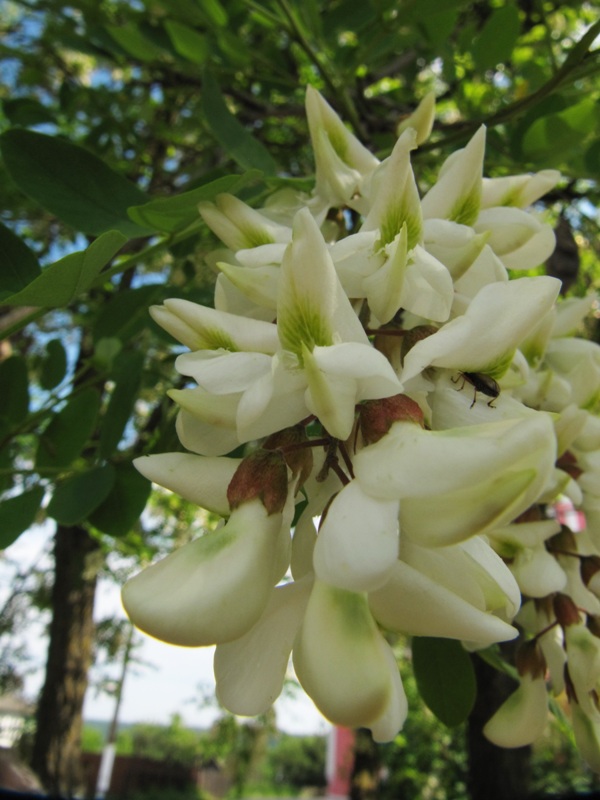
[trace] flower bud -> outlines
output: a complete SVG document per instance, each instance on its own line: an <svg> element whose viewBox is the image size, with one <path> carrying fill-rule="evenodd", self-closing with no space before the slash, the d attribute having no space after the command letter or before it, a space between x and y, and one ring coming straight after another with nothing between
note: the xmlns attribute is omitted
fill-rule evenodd
<svg viewBox="0 0 600 800"><path fill-rule="evenodd" d="M431 325L420 325L406 331L402 343L401 355L403 360L404 359L413 346L423 339L424 339L438 332L438 328Z"/></svg>
<svg viewBox="0 0 600 800"><path fill-rule="evenodd" d="M529 675L532 679L543 678L546 672L547 667L546 660L538 640L534 638L526 642L521 643L515 655L516 666L520 676Z"/></svg>
<svg viewBox="0 0 600 800"><path fill-rule="evenodd" d="M558 623L564 628L574 625L579 625L581 622L580 614L573 600L567 594L557 593L553 600L553 607Z"/></svg>
<svg viewBox="0 0 600 800"><path fill-rule="evenodd" d="M269 515L281 512L285 504L288 488L287 470L283 454L278 451L268 451L260 449L245 458L236 471L229 485L227 492L228 501L232 510L257 498L261 500Z"/></svg>
<svg viewBox="0 0 600 800"><path fill-rule="evenodd" d="M393 423L399 421L413 422L424 428L424 415L418 404L406 395L398 394L391 397L375 400L367 401L360 406L359 416L361 431L365 444L372 444L378 441L388 433Z"/></svg>
<svg viewBox="0 0 600 800"><path fill-rule="evenodd" d="M277 451L282 452L285 462L294 476L298 476L297 486L301 487L311 474L313 467L313 454L310 446L302 447L293 447L308 442L305 426L299 425L283 430L269 436L263 444L263 449L270 451Z"/></svg>
<svg viewBox="0 0 600 800"><path fill-rule="evenodd" d="M590 589L592 592L596 593L600 587L600 576L597 575L600 571L600 556L585 556L580 558L580 572L582 580L586 587Z"/></svg>

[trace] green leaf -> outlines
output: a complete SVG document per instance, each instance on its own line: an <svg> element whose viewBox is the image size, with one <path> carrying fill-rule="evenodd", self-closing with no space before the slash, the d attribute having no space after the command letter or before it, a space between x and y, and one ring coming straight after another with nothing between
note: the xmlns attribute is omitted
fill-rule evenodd
<svg viewBox="0 0 600 800"><path fill-rule="evenodd" d="M10 424L19 423L27 416L29 409L29 393L27 365L25 359L20 356L14 355L0 362L0 419L6 420Z"/></svg>
<svg viewBox="0 0 600 800"><path fill-rule="evenodd" d="M101 308L93 330L94 341L99 342L103 339L117 338L124 343L150 324L149 306L164 296L164 286L150 285L117 293L107 302Z"/></svg>
<svg viewBox="0 0 600 800"><path fill-rule="evenodd" d="M121 439L137 397L141 381L141 377L144 360L144 354L137 352L123 352L116 360L111 378L115 384L103 422L100 433L100 456L107 459L115 450Z"/></svg>
<svg viewBox="0 0 600 800"><path fill-rule="evenodd" d="M137 25L133 22L129 22L121 26L106 26L106 29L114 41L128 54L141 61L148 62L154 61L160 58L164 55L163 50L146 37Z"/></svg>
<svg viewBox="0 0 600 800"><path fill-rule="evenodd" d="M174 20L166 20L165 27L175 50L179 55L191 62L200 65L204 63L208 57L210 51L205 37L187 25L178 22Z"/></svg>
<svg viewBox="0 0 600 800"><path fill-rule="evenodd" d="M445 724L450 727L458 725L467 718L474 704L476 693L476 684L473 666L469 655L458 641L449 639L422 637L413 637L412 645L413 668L418 688L422 698L433 713Z"/></svg>
<svg viewBox="0 0 600 800"><path fill-rule="evenodd" d="M130 464L122 464L115 467L116 477L114 486L104 502L98 507L90 517L90 522L101 531L107 534L115 536L122 536L128 533L142 514L151 491L151 482L138 473Z"/></svg>
<svg viewBox="0 0 600 800"><path fill-rule="evenodd" d="M228 23L228 15L223 5L217 0L197 0L197 4L208 23L217 27L225 27Z"/></svg>
<svg viewBox="0 0 600 800"><path fill-rule="evenodd" d="M498 64L509 60L520 32L519 12L515 5L509 3L495 9L487 20L483 28L472 44L472 52L476 67L479 72L494 68Z"/></svg>
<svg viewBox="0 0 600 800"><path fill-rule="evenodd" d="M250 169L254 168L262 170L265 174L270 175L277 172L277 164L264 146L250 134L229 110L217 83L213 76L206 70L203 76L201 102L202 109L207 125L226 152L244 169Z"/></svg>
<svg viewBox="0 0 600 800"><path fill-rule="evenodd" d="M39 381L42 388L46 390L50 390L61 383L65 376L67 371L67 356L66 351L62 343L59 339L54 339L49 341L46 347L46 356L42 362Z"/></svg>
<svg viewBox="0 0 600 800"><path fill-rule="evenodd" d="M98 237L86 250L70 254L47 267L26 288L4 299L4 303L12 305L30 305L44 307L60 307L68 305L81 294L88 290L103 268L114 256L127 240L122 234L116 231L110 231Z"/></svg>
<svg viewBox="0 0 600 800"><path fill-rule="evenodd" d="M52 498L47 509L48 515L56 520L59 524L68 525L75 525L86 519L107 497L115 481L115 470L111 465L107 464L74 475L57 484Z"/></svg>
<svg viewBox="0 0 600 800"><path fill-rule="evenodd" d="M39 441L36 459L36 465L38 469L51 468L61 468L69 466L82 450L93 432L100 405L100 395L95 389L89 388L71 397L63 409L53 416L48 426L42 434Z"/></svg>
<svg viewBox="0 0 600 800"><path fill-rule="evenodd" d="M147 196L133 184L110 168L100 159L85 149L63 139L23 129L16 128L7 131L0 136L0 144L6 167L12 179L23 192L66 223L85 233L96 235L109 230L117 230L129 237L148 235L147 231L131 222L126 213L127 207L143 203Z"/></svg>
<svg viewBox="0 0 600 800"><path fill-rule="evenodd" d="M589 98L556 113L547 115L535 120L524 134L521 145L524 156L541 166L554 166L564 163L572 154L574 150L581 152L590 136L596 133L600 119L600 112L595 102Z"/></svg>
<svg viewBox="0 0 600 800"><path fill-rule="evenodd" d="M172 197L155 199L146 204L132 207L128 209L129 216L135 222L158 231L171 232L182 230L195 222L201 222L197 206L200 201L211 200L219 194L225 192L235 194L244 186L259 179L263 173L257 170L251 170L242 175L230 175L222 177L191 190Z"/></svg>
<svg viewBox="0 0 600 800"><path fill-rule="evenodd" d="M44 496L44 489L38 486L15 497L9 498L0 502L0 550L7 548L18 538L20 534L28 529L34 522Z"/></svg>
<svg viewBox="0 0 600 800"><path fill-rule="evenodd" d="M29 126L55 122L54 115L48 108L38 101L31 98L4 99L2 105L4 114L13 126Z"/></svg>
<svg viewBox="0 0 600 800"><path fill-rule="evenodd" d="M2 255L0 262L0 300L17 292L26 286L40 274L41 270L36 257L23 241L12 231L0 223L0 251Z"/></svg>

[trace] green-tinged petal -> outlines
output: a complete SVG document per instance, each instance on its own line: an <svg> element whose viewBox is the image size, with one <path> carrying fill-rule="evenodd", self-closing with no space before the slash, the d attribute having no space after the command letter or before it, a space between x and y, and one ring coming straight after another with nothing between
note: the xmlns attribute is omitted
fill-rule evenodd
<svg viewBox="0 0 600 800"><path fill-rule="evenodd" d="M240 715L255 715L265 713L281 693L295 637L302 621L312 586L312 578L292 583L274 589L266 608L257 623L239 639L217 646L214 662L217 696L221 704L232 713Z"/></svg>
<svg viewBox="0 0 600 800"><path fill-rule="evenodd" d="M229 280L234 287L253 303L266 309L275 310L277 306L277 298L279 289L280 267L270 265L252 268L233 265L220 261L215 265Z"/></svg>
<svg viewBox="0 0 600 800"><path fill-rule="evenodd" d="M154 320L192 350L215 350L224 349L232 351L251 351L271 354L275 353L279 346L276 324L247 318L210 308L182 299L166 299L163 306L154 306L149 309ZM177 323L184 326L192 332L186 342L173 329Z"/></svg>
<svg viewBox="0 0 600 800"><path fill-rule="evenodd" d="M241 443L235 430L235 409L237 405L237 398L229 398L208 396L214 401L207 405L213 409L219 399L222 407L231 404L230 413L223 416L222 423L217 425L214 421L217 417L211 413L206 413L207 419L200 418L184 409L180 411L176 421L176 431L183 446L194 453L206 456L218 456L226 454L237 448ZM203 411L210 412L211 408L205 407ZM229 423L230 416L232 416L231 425Z"/></svg>
<svg viewBox="0 0 600 800"><path fill-rule="evenodd" d="M321 525L314 550L314 569L317 577L334 586L356 592L370 591L384 584L391 574L398 556L399 531L398 526L398 501L384 501L373 498L365 493L357 482L353 481L343 488L330 505L325 518Z"/></svg>
<svg viewBox="0 0 600 800"><path fill-rule="evenodd" d="M389 322L403 305L403 288L408 267L408 259L407 246L408 238L407 229L405 224L389 249L388 256L382 265L363 279L361 294L365 292L370 308L381 323Z"/></svg>
<svg viewBox="0 0 600 800"><path fill-rule="evenodd" d="M384 649L389 668L391 688L388 703L382 715L369 726L371 730L374 741L379 742L385 742L392 741L403 726L408 713L408 703L394 653L389 645L384 640Z"/></svg>
<svg viewBox="0 0 600 800"><path fill-rule="evenodd" d="M537 173L517 175L490 179L485 177L483 181L481 205L483 209L499 206L512 206L524 208L530 205L552 189L562 176L558 170L546 169Z"/></svg>
<svg viewBox="0 0 600 800"><path fill-rule="evenodd" d="M429 91L420 102L415 110L407 117L401 121L396 130L396 134L399 136L410 127L416 131L416 142L418 146L423 143L428 139L432 129L435 118L435 92Z"/></svg>
<svg viewBox="0 0 600 800"><path fill-rule="evenodd" d="M429 366L435 366L455 369L467 372L482 372L497 379L501 377L510 365L515 349L553 305L560 290L560 281L544 275L532 278L522 278L506 282L496 282L483 287L471 301L464 315L451 320L435 333L414 345L405 358L402 379L407 381Z"/></svg>
<svg viewBox="0 0 600 800"><path fill-rule="evenodd" d="M333 723L349 727L367 726L376 721L385 711L390 699L391 688L388 662L383 639L370 613L365 595L345 591L316 580L307 606L304 620L294 645L293 658L296 674L303 687L323 714Z"/></svg>
<svg viewBox="0 0 600 800"><path fill-rule="evenodd" d="M424 238L423 246L433 257L442 262L449 272L454 280L458 280L469 268L475 261L481 253L487 241L488 234L475 234L471 227L440 219L425 220L423 232Z"/></svg>
<svg viewBox="0 0 600 800"><path fill-rule="evenodd" d="M355 407L357 400L357 380L351 376L341 375L330 375L322 371L312 353L305 347L303 351L304 371L308 386L306 394L306 404L308 408L320 421L331 436L343 440L348 438L354 425Z"/></svg>
<svg viewBox="0 0 600 800"><path fill-rule="evenodd" d="M223 457L204 457L187 453L166 453L139 457L133 461L134 465L141 474L161 486L177 493L190 502L223 516L229 516L230 510L227 495L227 488L241 460Z"/></svg>
<svg viewBox="0 0 600 800"><path fill-rule="evenodd" d="M391 243L406 225L408 250L410 250L422 240L422 220L420 199L410 161L410 151L416 148L416 131L409 127L402 135L397 142L390 157L379 166L371 178L370 191L372 198L371 208L361 230L366 231L379 229L381 247Z"/></svg>
<svg viewBox="0 0 600 800"><path fill-rule="evenodd" d="M228 395L244 391L263 376L270 373L272 361L272 357L263 353L249 352L237 352L201 350L196 352L183 354L176 359L175 366L180 374L193 378L202 389L216 395Z"/></svg>
<svg viewBox="0 0 600 800"><path fill-rule="evenodd" d="M216 197L215 203L206 201L199 204L198 209L204 221L226 246L235 251L240 249L251 248L270 243L289 241L290 233L289 228L275 224L273 221L234 196L229 194L221 194Z"/></svg>
<svg viewBox="0 0 600 800"><path fill-rule="evenodd" d="M573 702L571 706L572 721L573 731L578 751L590 768L596 773L600 773L600 720L596 717L590 718L577 703Z"/></svg>
<svg viewBox="0 0 600 800"><path fill-rule="evenodd" d="M533 679L528 674L521 678L520 686L508 698L485 725L482 732L486 738L498 747L511 748L522 747L531 744L541 736L545 728L548 718L548 697L545 681L542 677Z"/></svg>
<svg viewBox="0 0 600 800"><path fill-rule="evenodd" d="M501 260L507 269L520 270L527 270L543 264L555 249L556 241L554 232L550 225L541 222L532 214L516 208L492 208L481 212L474 226L476 233L488 235L487 243Z"/></svg>
<svg viewBox="0 0 600 800"><path fill-rule="evenodd" d="M446 219L460 224L473 225L479 213L481 194L483 161L485 149L485 129L483 125L472 138L465 148L454 152L443 165L437 181L422 200L422 214L426 219L434 218Z"/></svg>
<svg viewBox="0 0 600 800"><path fill-rule="evenodd" d="M389 583L369 595L370 608L377 621L385 628L410 635L452 638L472 642L482 646L512 639L518 635L517 630L496 616L472 605L453 592L399 560Z"/></svg>
<svg viewBox="0 0 600 800"><path fill-rule="evenodd" d="M146 569L126 583L122 591L123 604L134 625L152 636L166 642L183 646L201 646L230 641L243 635L257 622L267 603L272 590L273 552L274 541L280 529L281 514L269 515L259 499L238 506L223 528L208 533Z"/></svg>

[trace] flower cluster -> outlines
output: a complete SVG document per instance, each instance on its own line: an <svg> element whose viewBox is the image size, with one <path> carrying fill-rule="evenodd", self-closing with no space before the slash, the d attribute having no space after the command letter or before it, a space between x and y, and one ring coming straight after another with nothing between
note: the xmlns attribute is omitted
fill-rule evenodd
<svg viewBox="0 0 600 800"><path fill-rule="evenodd" d="M475 650L519 637L517 667L521 678L518 690L489 722L485 733L498 745L518 746L534 740L546 724L548 667L554 692L565 687L574 704L574 727L586 759L600 767L600 637L600 480L600 348L572 335L591 306L591 299L556 302L561 284L552 277L517 277L546 260L554 248L554 232L528 208L560 179L556 172L483 179L485 128L443 163L435 185L421 198L411 166L411 154L430 134L434 109L428 96L404 125L391 155L381 162L359 143L317 91L308 88L306 106L316 165L316 186L310 197L283 189L258 211L229 194L200 205L200 214L226 247L208 259L218 271L213 309L176 298L150 310L154 319L191 351L177 358L176 367L190 384L169 394L179 407L177 431L186 452L142 457L135 466L151 480L224 517L227 522L134 576L123 588L123 604L136 626L161 640L184 646L216 645L215 672L220 703L238 715L263 713L279 695L291 654L297 678L325 716L339 725L369 727L377 741L391 740L403 724L408 708L394 655L383 632L453 638ZM588 528L574 535L543 512L562 492L586 512ZM226 456L246 444L244 459Z"/></svg>

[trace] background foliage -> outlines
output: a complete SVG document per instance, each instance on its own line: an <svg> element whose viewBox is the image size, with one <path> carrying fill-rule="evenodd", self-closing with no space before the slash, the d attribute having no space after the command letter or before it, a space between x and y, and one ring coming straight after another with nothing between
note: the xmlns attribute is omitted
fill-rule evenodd
<svg viewBox="0 0 600 800"><path fill-rule="evenodd" d="M114 552L142 562L210 523L173 498L155 494L143 518L151 487L130 465L136 455L177 449L173 410L164 390L175 382L173 341L149 320L147 307L173 295L210 304L213 274L203 257L216 244L196 213L197 202L227 190L258 204L280 186L309 188L313 169L303 108L304 85L315 84L379 158L389 154L399 123L430 90L437 95L437 122L431 140L414 155L423 191L447 153L463 143L482 122L489 126L486 175L495 176L556 166L565 177L539 208L559 224L559 248L550 268L577 295L598 287L600 147L599 20L594 3L553 0L368 0L72 0L12 0L4 3L0 31L0 209L0 328L3 332L0 371L0 545L5 549L35 522L81 531L98 545L90 572L119 572L127 562L110 560ZM11 599L0 620L2 686L18 686L22 666L11 637L23 619L23 605ZM46 576L19 596L37 598Z"/></svg>

